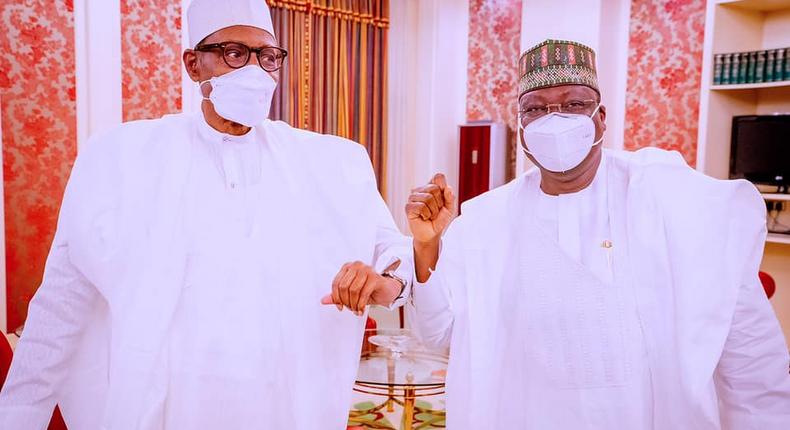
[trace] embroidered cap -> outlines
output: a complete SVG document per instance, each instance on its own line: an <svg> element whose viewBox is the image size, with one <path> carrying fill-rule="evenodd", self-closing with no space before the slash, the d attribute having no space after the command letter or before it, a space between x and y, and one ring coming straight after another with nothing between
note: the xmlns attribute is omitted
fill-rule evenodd
<svg viewBox="0 0 790 430"><path fill-rule="evenodd" d="M589 47L573 41L557 40L550 39L539 44L523 53L519 61L519 75L518 94L519 98L525 93L539 89L565 85L586 85L600 94L595 61L595 52Z"/></svg>

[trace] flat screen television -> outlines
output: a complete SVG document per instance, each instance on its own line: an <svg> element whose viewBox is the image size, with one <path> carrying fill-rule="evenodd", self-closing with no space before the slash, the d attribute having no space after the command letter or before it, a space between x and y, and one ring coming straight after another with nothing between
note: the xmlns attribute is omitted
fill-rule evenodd
<svg viewBox="0 0 790 430"><path fill-rule="evenodd" d="M733 117L729 174L730 178L742 178L758 184L774 185L785 191L790 183L790 114L785 115L765 115L737 116Z"/></svg>

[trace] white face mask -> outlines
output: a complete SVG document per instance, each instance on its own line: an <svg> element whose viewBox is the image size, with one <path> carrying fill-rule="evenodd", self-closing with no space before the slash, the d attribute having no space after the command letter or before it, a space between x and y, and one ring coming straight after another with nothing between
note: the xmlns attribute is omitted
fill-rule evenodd
<svg viewBox="0 0 790 430"><path fill-rule="evenodd" d="M595 125L591 118L595 115L600 107L600 103L591 116L580 114L573 114L554 112L548 114L532 122L524 128L519 120L519 125L524 141L529 149L524 148L525 152L533 156L538 163L546 170L554 172L565 172L579 165L587 156L593 147L600 143L604 137L595 142Z"/></svg>
<svg viewBox="0 0 790 430"><path fill-rule="evenodd" d="M207 82L211 82L211 91L208 97L203 99L211 101L217 114L228 120L250 127L260 124L268 117L274 92L277 84L271 76L260 67L256 65L249 65L220 76L214 77L207 81L200 82L200 87Z"/></svg>

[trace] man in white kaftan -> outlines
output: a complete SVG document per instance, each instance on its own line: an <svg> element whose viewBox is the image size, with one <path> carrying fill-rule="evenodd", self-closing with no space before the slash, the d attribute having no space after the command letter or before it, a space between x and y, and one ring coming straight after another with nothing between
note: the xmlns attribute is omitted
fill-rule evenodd
<svg viewBox="0 0 790 430"><path fill-rule="evenodd" d="M201 113L170 115L158 120L127 123L92 139L77 158L64 198L58 228L40 288L31 302L28 319L0 400L0 429L44 429L56 403L71 429L345 429L362 340L366 303L391 305L413 274L411 246L396 228L378 192L368 155L361 145L336 137L319 135L266 119L285 51L277 47L268 7L263 0L194 0L188 11L191 49L184 52L184 65L205 96ZM359 272L365 274L361 287L370 293L356 301L352 314L321 305L321 299L334 283L357 282Z"/></svg>
<svg viewBox="0 0 790 430"><path fill-rule="evenodd" d="M521 146L537 167L508 184L464 203L461 216L452 221L453 195L441 175L412 193L407 209L414 240L416 277L413 300L416 322L425 341L451 349L447 379L447 425L449 429L731 429L778 430L790 428L790 386L788 347L758 278L766 231L764 203L754 186L744 181L723 181L709 178L688 167L679 154L648 148L633 153L600 149L605 129L605 108L600 105L593 50L575 42L549 40L522 55L520 64L519 113Z"/></svg>

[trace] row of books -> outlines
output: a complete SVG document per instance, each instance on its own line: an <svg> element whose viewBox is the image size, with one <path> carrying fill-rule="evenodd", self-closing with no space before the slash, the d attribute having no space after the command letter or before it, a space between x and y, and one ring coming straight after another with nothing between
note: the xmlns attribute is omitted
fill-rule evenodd
<svg viewBox="0 0 790 430"><path fill-rule="evenodd" d="M714 68L713 85L723 85L759 83L790 80L790 48L783 48L750 52L719 54L714 56Z"/></svg>

